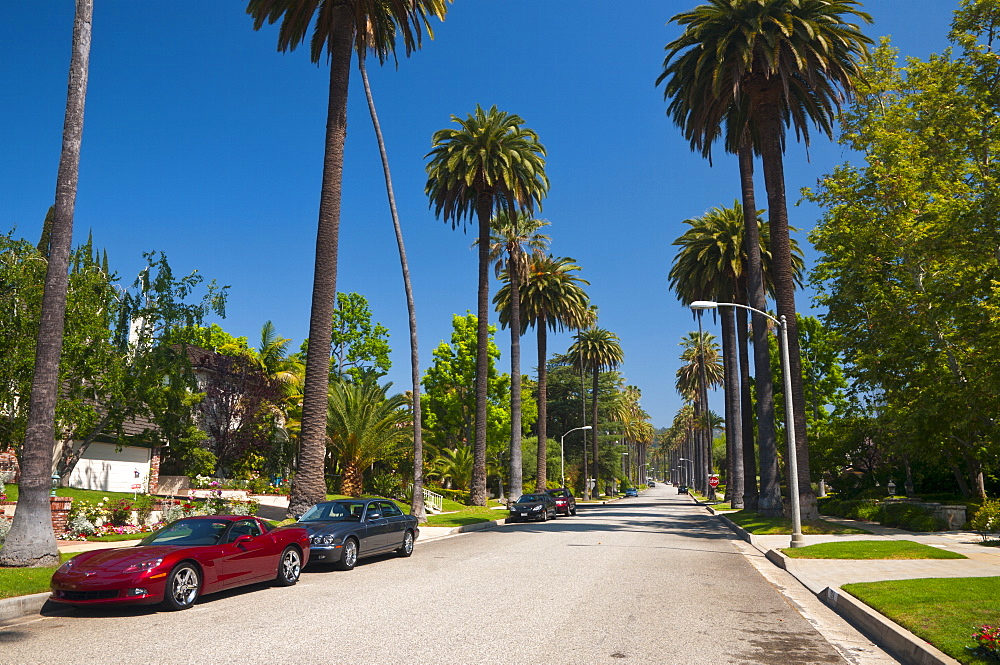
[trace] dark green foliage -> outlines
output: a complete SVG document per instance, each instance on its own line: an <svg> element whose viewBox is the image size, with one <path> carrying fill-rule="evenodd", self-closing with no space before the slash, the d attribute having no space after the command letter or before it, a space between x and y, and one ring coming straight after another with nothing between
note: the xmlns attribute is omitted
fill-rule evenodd
<svg viewBox="0 0 1000 665"><path fill-rule="evenodd" d="M899 528L912 531L939 531L948 528L945 520L934 517L928 509L922 506L908 503L888 503L883 504L879 518L879 522L885 526Z"/></svg>

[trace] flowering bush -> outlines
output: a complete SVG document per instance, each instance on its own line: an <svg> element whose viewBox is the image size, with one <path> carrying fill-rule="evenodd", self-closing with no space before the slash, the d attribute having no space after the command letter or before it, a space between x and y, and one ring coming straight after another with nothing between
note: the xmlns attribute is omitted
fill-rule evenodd
<svg viewBox="0 0 1000 665"><path fill-rule="evenodd" d="M252 499L248 499L244 500L231 497L222 497L222 490L214 490L211 496L204 503L206 514L217 514L252 515L256 514L259 508L259 501Z"/></svg>
<svg viewBox="0 0 1000 665"><path fill-rule="evenodd" d="M1000 659L1000 627L996 627L985 625L979 628L972 636L977 642L979 651L995 659Z"/></svg>
<svg viewBox="0 0 1000 665"><path fill-rule="evenodd" d="M68 520L67 527L67 535L87 537L93 535L97 532L97 528L95 524L89 520L82 513L77 513Z"/></svg>
<svg viewBox="0 0 1000 665"><path fill-rule="evenodd" d="M0 518L0 547L2 547L4 543L6 536L10 529L11 521L4 518Z"/></svg>
<svg viewBox="0 0 1000 665"><path fill-rule="evenodd" d="M125 498L120 498L110 502L105 506L108 513L108 521L115 526L123 526L130 523L133 510L133 501Z"/></svg>
<svg viewBox="0 0 1000 665"><path fill-rule="evenodd" d="M184 517L195 515L206 514L200 505L190 502L175 502L162 512L162 520L165 522L171 522Z"/></svg>
<svg viewBox="0 0 1000 665"><path fill-rule="evenodd" d="M92 524L96 525L110 518L110 513L107 507L109 501L108 497L103 497L100 502L94 503L84 500L74 500L68 517L71 522L75 516L81 515Z"/></svg>
<svg viewBox="0 0 1000 665"><path fill-rule="evenodd" d="M988 540L995 539L1000 531L1000 500L985 500L970 521L971 528L980 534L984 541Z"/></svg>

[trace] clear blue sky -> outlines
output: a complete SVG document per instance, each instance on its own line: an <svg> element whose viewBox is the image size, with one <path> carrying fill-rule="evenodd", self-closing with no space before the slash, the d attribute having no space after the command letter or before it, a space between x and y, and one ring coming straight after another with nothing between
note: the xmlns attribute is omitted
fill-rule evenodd
<svg viewBox="0 0 1000 665"><path fill-rule="evenodd" d="M552 253L577 259L603 326L621 336L627 382L639 386L655 426L667 426L681 403L673 388L680 338L694 326L692 317L668 292L666 276L684 220L733 201L739 193L735 158L717 153L714 167L692 153L665 115L661 89L654 87L667 43L680 33L669 17L696 6L696 0L629 0L614 5L594 0L456 0L432 41L395 67L368 65L386 139L417 297L422 364L428 367L434 346L450 337L451 315L475 309L476 260L471 237L434 218L424 194L425 159L432 133L481 104L521 115L546 146L551 190L540 216L551 221ZM306 50L277 54L275 27L254 32L243 1L176 0L166 3L96 0L80 183L76 210L75 243L91 232L125 282L142 267L142 251L165 251L177 273L199 272L231 287L226 331L255 341L267 319L297 347L307 332L329 70L310 64ZM0 81L5 99L0 106L0 228L35 240L53 194L60 145L73 14L72 0L6 0L0 31ZM352 70L338 287L368 296L376 318L390 329L395 388L408 388L408 355L405 301L377 151L359 78ZM921 57L943 50L955 0L869 0L864 7L876 20L866 31L873 38L889 34L903 54ZM788 199L852 155L819 136L809 151L790 141L786 161ZM789 211L802 245L819 212L805 203ZM536 353L531 333L523 341L524 371L533 371ZM570 335L550 338L550 352L565 351ZM809 310L809 293L802 293L797 307Z"/></svg>

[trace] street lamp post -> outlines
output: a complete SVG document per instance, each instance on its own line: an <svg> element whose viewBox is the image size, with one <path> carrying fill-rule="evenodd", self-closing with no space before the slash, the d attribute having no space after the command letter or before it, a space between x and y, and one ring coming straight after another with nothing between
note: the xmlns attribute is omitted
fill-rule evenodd
<svg viewBox="0 0 1000 665"><path fill-rule="evenodd" d="M776 318L758 309L737 303L720 303L712 301L696 301L689 304L693 310L715 309L721 306L740 308L758 313L779 325L781 333L781 355L784 383L786 420L786 435L788 447L789 473L789 488L792 516L792 524L791 547L801 547L805 544L801 529L801 519L798 480L797 459L792 398L790 363L788 345L787 318L783 315Z"/></svg>
<svg viewBox="0 0 1000 665"><path fill-rule="evenodd" d="M572 432L579 430L591 430L592 426L588 425L575 428L568 431L563 434L560 440L561 456L561 479L562 487L566 487L564 471L564 442L565 436ZM583 454L587 454L585 450ZM587 481L585 477L585 485Z"/></svg>
<svg viewBox="0 0 1000 665"><path fill-rule="evenodd" d="M690 463L684 467L685 473L685 485L689 487L693 487L693 477L694 473L693 468L693 460L685 458L679 458L679 461ZM690 473L688 467L690 464Z"/></svg>
<svg viewBox="0 0 1000 665"><path fill-rule="evenodd" d="M621 453L622 466L622 470L624 478L626 485L630 483L629 475L626 466L626 457L630 454L626 451Z"/></svg>

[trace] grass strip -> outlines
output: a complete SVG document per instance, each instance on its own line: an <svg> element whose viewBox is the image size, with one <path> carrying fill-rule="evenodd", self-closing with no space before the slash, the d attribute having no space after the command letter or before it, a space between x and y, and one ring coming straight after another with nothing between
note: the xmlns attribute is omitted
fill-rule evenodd
<svg viewBox="0 0 1000 665"><path fill-rule="evenodd" d="M471 506L464 506L459 512L429 515L426 526L438 526L455 527L507 518L507 511L493 510L487 507Z"/></svg>
<svg viewBox="0 0 1000 665"><path fill-rule="evenodd" d="M996 661L970 652L966 647L976 646L971 636L974 630L985 624L996 625L998 618L997 599L1000 595L1000 577L938 578L847 584L842 589L962 663L975 665L991 663L995 665Z"/></svg>
<svg viewBox="0 0 1000 665"><path fill-rule="evenodd" d="M743 510L725 514L726 518L732 521L749 532L758 535L790 535L792 531L790 519L779 517L769 517L760 515L754 511ZM836 534L869 534L867 530L845 526L823 520L807 520L802 522L802 533L813 535Z"/></svg>
<svg viewBox="0 0 1000 665"><path fill-rule="evenodd" d="M906 540L859 540L816 544L798 548L788 548L780 550L788 557L806 559L896 560L909 559L966 559L967 557L958 553Z"/></svg>
<svg viewBox="0 0 1000 665"><path fill-rule="evenodd" d="M0 599L10 598L46 592L50 590L50 580L57 567L14 568L2 567L0 571ZM60 553L60 563L69 559L79 553Z"/></svg>

